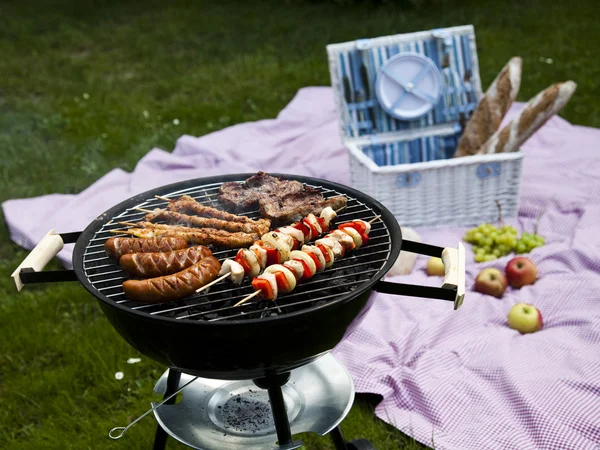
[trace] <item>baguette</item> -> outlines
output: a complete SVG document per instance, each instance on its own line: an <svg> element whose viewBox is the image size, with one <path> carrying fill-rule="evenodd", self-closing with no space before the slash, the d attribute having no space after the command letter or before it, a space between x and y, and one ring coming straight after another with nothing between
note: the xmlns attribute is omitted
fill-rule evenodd
<svg viewBox="0 0 600 450"><path fill-rule="evenodd" d="M466 156L475 154L481 147L499 128L506 113L518 95L521 81L522 63L522 58L513 56L503 68L492 83L480 101L477 107L467 123L456 150L454 157Z"/></svg>
<svg viewBox="0 0 600 450"><path fill-rule="evenodd" d="M563 108L568 102L574 93L577 86L575 82L571 81L554 84L538 94L527 103L524 107L503 129L498 131L479 149L478 154L486 154L517 151L525 141L529 138L555 114Z"/></svg>

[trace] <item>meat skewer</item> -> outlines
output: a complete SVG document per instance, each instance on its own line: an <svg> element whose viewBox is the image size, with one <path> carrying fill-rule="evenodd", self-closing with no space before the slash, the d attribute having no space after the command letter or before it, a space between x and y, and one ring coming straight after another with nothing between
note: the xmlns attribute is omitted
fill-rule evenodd
<svg viewBox="0 0 600 450"><path fill-rule="evenodd" d="M279 292L286 293L290 292L296 287L296 281L305 280L313 276L315 272L324 270L324 265L317 262L313 255L314 250L304 245L302 251L291 251L292 260L280 265L269 266L262 275L253 278L252 283L255 292L236 303L234 307L240 306L259 294L266 300L275 300ZM370 227L366 228L364 224L369 225L381 216L377 216L368 222L354 221L341 225L338 229L319 240L323 246L330 246L337 259L344 256L345 252L353 250L368 242L368 234ZM311 259L316 269L312 269ZM360 241L354 238L357 234ZM340 252L338 245L343 248ZM293 281L289 274L293 275ZM349 232L350 228L354 232Z"/></svg>
<svg viewBox="0 0 600 450"><path fill-rule="evenodd" d="M156 195L156 198L169 202L166 208L170 211L188 214L194 214L203 217L210 217L228 221L230 222L247 223L254 223L255 221L249 217L233 214L211 207L203 205L190 196L184 195L176 200L169 198Z"/></svg>
<svg viewBox="0 0 600 450"><path fill-rule="evenodd" d="M159 224L154 224L150 222L142 222L138 224L134 224L126 222L120 222L124 225L129 225L142 226L145 228L131 228L123 230L110 230L110 232L118 234L127 234L141 238L179 237L185 240L187 244L200 245L213 245L222 248L233 249L238 248L249 247L258 239L258 235L239 232L237 233L232 233L222 230L218 230L209 228L201 229L197 229Z"/></svg>
<svg viewBox="0 0 600 450"><path fill-rule="evenodd" d="M177 212L157 208L153 210L141 208L135 208L138 210L147 213L145 217L146 221L152 222L154 220L163 220L170 223L183 224L193 227L202 228L213 228L233 232L243 232L251 234L255 233L261 235L269 231L271 224L270 220L266 219L260 219L254 222L237 222L225 220L217 218L212 218L193 216Z"/></svg>

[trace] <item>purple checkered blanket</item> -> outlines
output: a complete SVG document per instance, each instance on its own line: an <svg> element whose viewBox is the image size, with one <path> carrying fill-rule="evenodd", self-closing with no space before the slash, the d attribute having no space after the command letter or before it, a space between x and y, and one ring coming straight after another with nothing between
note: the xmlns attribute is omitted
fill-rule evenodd
<svg viewBox="0 0 600 450"><path fill-rule="evenodd" d="M359 329L333 351L346 366L355 380L357 391L380 394L383 399L376 409L377 416L423 443L439 449L461 450L476 449L600 449L600 234L597 222L600 218L600 130L574 126L556 116L526 143L520 213L517 220L507 221L522 231L532 231L537 214L546 207L538 229L548 243L528 255L538 265L539 279L534 285L506 292L502 300L472 292L475 275L486 266L504 267L510 256L489 263L475 264L467 244L467 294L462 308L455 312L447 302L378 294L376 302ZM348 158L340 141L331 90L327 88L305 88L275 119L237 125L202 137L182 136L171 154L155 148L142 158L131 174L116 168L79 195L50 195L38 198L11 200L2 205L13 241L29 249L52 227L61 232L78 231L115 203L147 189L185 179L218 174L261 170L308 175L349 184ZM506 327L505 320L509 307L518 302L534 303L543 313L545 329L532 335L522 335ZM467 228L417 229L426 243L454 247ZM395 277L391 281L436 285L441 279L424 275L425 257L421 257L411 275ZM70 267L71 249L69 245L59 255L65 266ZM523 105L514 105L509 117Z"/></svg>

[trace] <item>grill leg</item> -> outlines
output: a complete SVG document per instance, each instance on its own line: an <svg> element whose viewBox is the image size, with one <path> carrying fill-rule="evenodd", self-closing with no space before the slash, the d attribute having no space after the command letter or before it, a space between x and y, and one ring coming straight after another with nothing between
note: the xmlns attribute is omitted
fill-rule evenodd
<svg viewBox="0 0 600 450"><path fill-rule="evenodd" d="M181 376L181 372L177 370L173 369L169 369L167 381L167 385L165 393L163 399L174 393L179 387L180 380ZM164 429L158 423L153 447L153 450L165 450L168 435ZM177 395L171 399L164 404L174 404L177 398Z"/></svg>
<svg viewBox="0 0 600 450"><path fill-rule="evenodd" d="M340 428L341 427L337 426L329 433L334 445L336 449L337 450L347 450L347 445Z"/></svg>
<svg viewBox="0 0 600 450"><path fill-rule="evenodd" d="M289 380L291 374L287 373L286 374L271 376L255 380L254 383L260 388L267 389L269 397L277 434L279 446L289 445L293 443L291 433L291 431L281 387Z"/></svg>

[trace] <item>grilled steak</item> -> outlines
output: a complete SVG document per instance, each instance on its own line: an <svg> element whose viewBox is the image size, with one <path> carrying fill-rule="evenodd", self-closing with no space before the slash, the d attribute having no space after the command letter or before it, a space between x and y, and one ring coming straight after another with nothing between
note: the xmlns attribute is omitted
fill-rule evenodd
<svg viewBox="0 0 600 450"><path fill-rule="evenodd" d="M257 208L259 200L273 196L283 196L293 193L303 191L304 187L299 181L282 180L271 176L263 172L258 172L258 174L248 178L244 183L234 182L229 182L223 183L219 191L219 201L228 209L232 211L245 211Z"/></svg>
<svg viewBox="0 0 600 450"><path fill-rule="evenodd" d="M346 205L347 199L344 195L325 199L319 191L304 185L298 181L282 180L262 172L259 172L241 183L237 182L222 183L219 193L219 201L230 210L237 211L245 211L258 208L262 217L270 220L274 226L295 222L310 213L318 215L325 207L329 206L336 210Z"/></svg>
<svg viewBox="0 0 600 450"><path fill-rule="evenodd" d="M326 207L329 206L333 209L337 210L347 205L347 198L344 196L337 196L325 199L320 192L307 186L304 191L292 193L282 197L278 196L262 198L259 202L259 207L261 216L269 218L274 226L281 225L298 221L310 213L317 215Z"/></svg>

